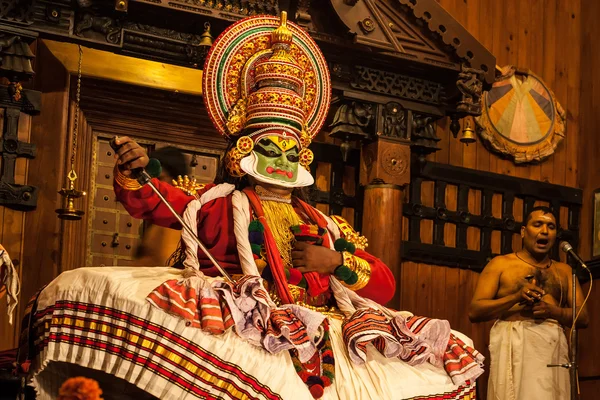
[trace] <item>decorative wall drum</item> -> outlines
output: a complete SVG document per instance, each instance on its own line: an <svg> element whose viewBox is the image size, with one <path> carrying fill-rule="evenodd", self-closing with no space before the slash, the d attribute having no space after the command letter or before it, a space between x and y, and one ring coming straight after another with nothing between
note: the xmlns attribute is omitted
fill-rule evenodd
<svg viewBox="0 0 600 400"><path fill-rule="evenodd" d="M502 70L502 76L495 82L490 91L484 93L482 97L482 115L476 119L479 134L485 143L494 150L514 159L515 163L539 162L551 155L565 135L566 114L551 91L541 79L530 71L524 74L516 71L515 66L504 66Z"/></svg>

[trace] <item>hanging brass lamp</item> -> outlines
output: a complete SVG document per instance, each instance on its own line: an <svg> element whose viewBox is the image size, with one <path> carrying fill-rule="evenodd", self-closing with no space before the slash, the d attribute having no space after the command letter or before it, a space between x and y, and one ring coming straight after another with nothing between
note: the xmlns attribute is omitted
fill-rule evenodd
<svg viewBox="0 0 600 400"><path fill-rule="evenodd" d="M72 140L71 163L71 168L66 178L68 182L67 187L62 188L58 193L64 197L64 201L65 207L55 210L58 215L58 218L65 220L80 220L85 213L81 210L75 208L75 200L86 195L86 192L75 189L75 182L77 179L77 175L75 171L75 162L77 147L78 128L80 107L81 79L82 62L83 52L81 46L78 46L79 50L79 56L78 75L76 97Z"/></svg>
<svg viewBox="0 0 600 400"><path fill-rule="evenodd" d="M73 169L67 175L68 182L69 180L68 188L62 188L58 193L62 195L65 199L65 208L57 209L55 210L58 215L58 218L65 220L80 220L85 213L81 210L77 210L74 205L74 200L86 195L86 191L80 191L75 189L75 180L77 179L77 175Z"/></svg>

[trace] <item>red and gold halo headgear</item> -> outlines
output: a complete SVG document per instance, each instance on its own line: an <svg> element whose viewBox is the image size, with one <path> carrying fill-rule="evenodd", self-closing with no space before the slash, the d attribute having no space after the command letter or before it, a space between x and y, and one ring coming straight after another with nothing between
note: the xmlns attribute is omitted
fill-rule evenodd
<svg viewBox="0 0 600 400"><path fill-rule="evenodd" d="M327 116L331 95L330 79L326 61L313 39L300 27L286 21L287 14L283 11L280 19L270 16L257 16L244 19L232 25L216 39L206 59L203 74L203 94L207 110L218 132L236 142L236 146L231 149L226 156L227 171L233 176L242 177L253 166L249 160L241 161L251 154L255 143L265 136L276 136L292 138L298 143L301 164L306 168L313 158L308 146L321 128ZM302 179L299 173L299 187L307 184L306 176Z"/></svg>

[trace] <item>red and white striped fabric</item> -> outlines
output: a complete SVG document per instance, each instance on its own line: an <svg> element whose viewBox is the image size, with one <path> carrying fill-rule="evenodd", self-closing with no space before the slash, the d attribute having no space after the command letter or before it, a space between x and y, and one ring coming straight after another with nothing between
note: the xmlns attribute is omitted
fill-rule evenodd
<svg viewBox="0 0 600 400"><path fill-rule="evenodd" d="M315 335L326 316L296 305L275 306L263 286L259 277L245 275L233 284L228 283L223 280L196 275L194 285L189 285L189 276L180 280L168 280L152 291L147 298L150 303L162 310L186 320L186 325L199 328L210 334L221 334L233 326L237 334L254 345L264 347L268 352L273 353L294 349L298 352L300 360L304 362L312 357L317 349L312 339ZM186 269L184 276L190 271Z"/></svg>
<svg viewBox="0 0 600 400"><path fill-rule="evenodd" d="M212 334L221 334L233 325L233 321L230 310L225 301L219 299L215 291L211 289L201 289L199 293L194 288L189 287L177 280L170 280L165 282L150 293L147 298L150 303L159 308L167 312L178 316L188 321L189 325L203 330Z"/></svg>
<svg viewBox="0 0 600 400"><path fill-rule="evenodd" d="M398 358L410 365L415 366L428 362L437 367L443 366L455 385L461 385L468 381L473 381L483 373L483 356L452 333L448 321L415 316L407 318L400 316L389 318L380 311L373 309L363 309L355 312L342 326L343 336L350 358L359 365L367 361L367 345L371 344L383 355L387 358Z"/></svg>
<svg viewBox="0 0 600 400"><path fill-rule="evenodd" d="M455 384L461 385L469 381L473 381L483 373L483 368L484 356L472 347L467 345L459 338L452 333L448 342L447 349L444 355L444 368Z"/></svg>

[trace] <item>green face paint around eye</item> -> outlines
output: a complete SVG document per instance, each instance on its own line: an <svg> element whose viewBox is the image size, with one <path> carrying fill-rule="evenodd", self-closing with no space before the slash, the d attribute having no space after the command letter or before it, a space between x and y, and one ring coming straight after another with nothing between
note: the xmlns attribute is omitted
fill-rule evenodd
<svg viewBox="0 0 600 400"><path fill-rule="evenodd" d="M268 139L261 139L255 147L254 152L258 159L256 168L256 172L263 176L274 179L286 182L292 182L296 181L298 173L298 160L299 160L297 147L294 147L284 152L274 143Z"/></svg>

